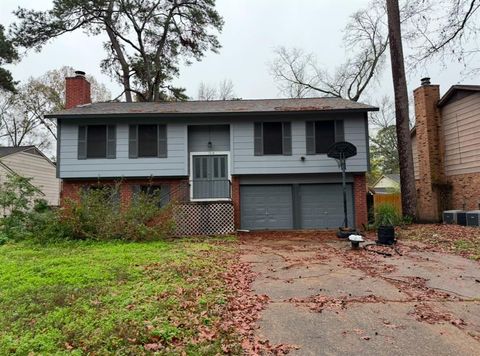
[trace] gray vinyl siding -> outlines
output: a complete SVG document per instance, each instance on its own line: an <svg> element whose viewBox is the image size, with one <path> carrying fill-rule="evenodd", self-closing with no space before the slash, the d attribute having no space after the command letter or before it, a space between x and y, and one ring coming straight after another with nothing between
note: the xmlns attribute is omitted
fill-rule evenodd
<svg viewBox="0 0 480 356"><path fill-rule="evenodd" d="M189 152L205 152L209 151L208 142L211 142L213 151L230 151L230 129L229 125L190 125L188 128L188 140Z"/></svg>
<svg viewBox="0 0 480 356"><path fill-rule="evenodd" d="M305 122L320 119L344 119L345 140L357 146L357 156L347 161L347 172L367 172L368 162L364 113L353 113L349 114L324 114L316 116L300 117L283 115L279 117L271 116L223 118L177 118L169 120L163 119L140 119L130 120L126 118L116 119L62 120L60 131L60 155L59 178L140 177L159 176L188 176L189 170L189 129L197 125L230 125L230 133L229 142L225 142L226 132L220 135L214 148L218 151L230 151L230 173L234 175L257 174L281 174L336 173L340 172L336 162L324 154L306 155ZM78 160L77 154L78 144L78 127L79 123L83 125L104 123L109 124L116 123L117 127L116 159L92 159ZM128 128L131 123L139 124L146 123L167 124L168 158L143 158L129 159ZM254 155L254 123L267 121L291 121L292 155L268 155L258 156ZM191 135L190 151L205 150L205 134ZM303 155L305 161L300 160Z"/></svg>
<svg viewBox="0 0 480 356"><path fill-rule="evenodd" d="M306 146L305 123L308 120L298 120L292 120L292 156L278 155L254 155L253 147L254 145L254 126L252 122L238 122L234 123L232 128L233 138L233 164L232 171L234 175L249 174L314 173L341 172L335 160L328 158L326 154L306 155ZM344 118L345 140L354 144L357 148L357 155L347 161L347 172L366 172L368 168L367 159L367 145L365 131L366 129L363 114L358 114L350 115L337 115L329 117L324 117L324 119L339 119ZM305 161L300 160L302 156L305 157Z"/></svg>
<svg viewBox="0 0 480 356"><path fill-rule="evenodd" d="M141 158L129 159L129 152L128 135L129 127L128 123L118 123L117 128L116 159L90 159L78 160L77 156L78 124L63 121L61 127L61 134L60 151L61 163L59 169L60 178L81 178L126 177L171 176L186 176L187 174L186 130L186 125L179 123L171 123L167 124L167 133L168 157L164 158L153 157L149 158ZM134 123L141 123L137 121Z"/></svg>

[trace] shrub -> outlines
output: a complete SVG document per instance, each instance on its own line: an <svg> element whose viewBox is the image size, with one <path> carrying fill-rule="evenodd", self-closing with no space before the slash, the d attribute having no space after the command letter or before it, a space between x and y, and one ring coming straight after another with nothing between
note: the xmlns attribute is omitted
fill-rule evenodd
<svg viewBox="0 0 480 356"><path fill-rule="evenodd" d="M135 195L130 203L122 206L120 200L119 185L109 186L100 186L82 190L79 199L66 200L61 208L53 210L49 208L45 201L33 200L31 191L24 189L27 180L12 178L11 184L5 187L0 188L0 205L9 210L10 214L2 219L2 229L0 235L0 240L4 243L7 239L18 240L27 239L39 242L70 240L105 240L120 239L128 241L136 241L158 239L168 235L173 227L171 215L171 205L160 209L160 194L147 194L142 192Z"/></svg>
<svg viewBox="0 0 480 356"><path fill-rule="evenodd" d="M393 225L399 225L401 218L395 206L391 204L387 203L382 203L375 207L375 225L378 229L378 226Z"/></svg>
<svg viewBox="0 0 480 356"><path fill-rule="evenodd" d="M70 233L73 239L83 239L104 240L119 239L131 241L151 240L161 238L170 233L173 226L170 212L171 206L160 208L160 194L148 194L141 192L135 195L129 203L122 206L120 200L119 185L112 186L96 187L92 189L85 190L80 193L80 199L66 201L59 213L64 226L62 231Z"/></svg>
<svg viewBox="0 0 480 356"><path fill-rule="evenodd" d="M22 177L15 174L9 174L4 182L0 186L0 208L2 209L3 217L1 221L2 233L2 239L4 242L8 239L22 239L26 232L25 229L29 219L29 215L36 205L42 205L46 203L40 199L40 191L30 183L31 179Z"/></svg>

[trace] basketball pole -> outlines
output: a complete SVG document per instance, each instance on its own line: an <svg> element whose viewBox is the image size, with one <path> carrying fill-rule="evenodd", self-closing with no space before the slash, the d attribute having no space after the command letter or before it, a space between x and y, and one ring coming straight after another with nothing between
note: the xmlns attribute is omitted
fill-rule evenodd
<svg viewBox="0 0 480 356"><path fill-rule="evenodd" d="M344 227L348 229L347 203L346 182L346 172L345 174L346 168L346 160L344 156L344 153L341 153L340 164L341 162L342 178L343 198L344 218Z"/></svg>

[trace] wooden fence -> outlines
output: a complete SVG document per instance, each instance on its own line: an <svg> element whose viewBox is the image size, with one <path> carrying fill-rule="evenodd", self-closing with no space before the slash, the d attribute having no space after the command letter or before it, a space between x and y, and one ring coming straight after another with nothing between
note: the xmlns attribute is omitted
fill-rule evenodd
<svg viewBox="0 0 480 356"><path fill-rule="evenodd" d="M380 204L387 203L392 205L396 207L397 212L401 215L402 214L402 210L401 197L400 193L386 194L380 194L376 193L378 194L374 194L374 208L378 206Z"/></svg>

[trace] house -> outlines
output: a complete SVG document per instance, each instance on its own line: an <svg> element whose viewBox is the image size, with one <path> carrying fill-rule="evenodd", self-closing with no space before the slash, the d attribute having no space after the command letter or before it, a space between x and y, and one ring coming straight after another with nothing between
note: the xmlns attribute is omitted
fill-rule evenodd
<svg viewBox="0 0 480 356"><path fill-rule="evenodd" d="M480 208L480 85L454 85L440 98L440 86L431 84L429 78L423 78L421 86L414 91L416 124L412 132L412 145L417 193L417 201L418 217L423 221L440 221L442 210L455 209L472 210Z"/></svg>
<svg viewBox="0 0 480 356"><path fill-rule="evenodd" d="M252 100L126 103L116 102L90 104L90 86L82 71L74 77L66 79L67 109L47 116L58 121L58 155L57 174L62 180L62 197L74 197L82 186L102 182L107 185L121 178L121 201L127 203L135 192L151 183L170 192L172 199L179 198L182 187L187 187L188 193L182 203L187 206L202 206L202 217L189 212L188 223L202 225L206 221L215 222L231 219L217 211L221 205L233 207L232 223L238 229L295 229L338 228L343 222L341 172L335 160L327 157L327 150L336 141L349 141L357 147L358 154L347 161L348 205L349 220L360 226L366 223L367 218L365 173L369 169L367 112L378 109L371 106L338 98L284 99Z"/></svg>
<svg viewBox="0 0 480 356"><path fill-rule="evenodd" d="M371 188L375 194L389 194L401 191L400 190L400 174L385 174L381 176Z"/></svg>
<svg viewBox="0 0 480 356"><path fill-rule="evenodd" d="M38 149L34 146L20 146L18 147L0 147L0 182L5 181L8 175L12 174L16 174L26 178L31 178L30 183L40 191L40 197L44 199L52 206L59 206L60 181L56 176L56 165L49 159Z"/></svg>

